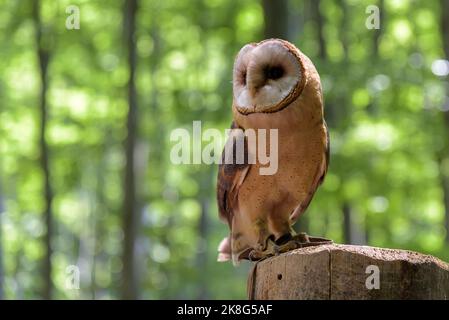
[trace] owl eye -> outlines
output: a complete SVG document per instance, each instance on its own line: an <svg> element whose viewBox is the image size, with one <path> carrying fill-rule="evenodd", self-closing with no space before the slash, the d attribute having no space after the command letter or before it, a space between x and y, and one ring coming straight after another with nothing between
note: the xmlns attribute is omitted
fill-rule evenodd
<svg viewBox="0 0 449 320"><path fill-rule="evenodd" d="M270 80L276 80L280 78L284 75L284 69L280 66L267 66L264 70L264 72L266 79Z"/></svg>

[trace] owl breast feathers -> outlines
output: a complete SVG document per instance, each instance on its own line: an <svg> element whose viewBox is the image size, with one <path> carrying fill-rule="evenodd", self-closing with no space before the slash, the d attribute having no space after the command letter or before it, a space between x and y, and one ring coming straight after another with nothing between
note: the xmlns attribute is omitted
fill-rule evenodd
<svg viewBox="0 0 449 320"><path fill-rule="evenodd" d="M308 206L316 190L325 176L329 160L329 141L327 129L323 116L323 99L320 78L311 60L289 42L278 39L270 39L257 43L249 44L243 47L236 58L233 73L233 119L232 128L240 130L226 143L232 147L227 150L239 152L236 145L240 135L244 142L242 161L223 161L227 158L235 160L238 154L233 157L226 157L225 152L218 171L217 196L220 218L229 224L230 234L220 243L218 261L232 260L235 264L242 259L247 259L253 250L263 252L268 249L270 243L280 243L294 234L292 226ZM277 171L273 174L261 174L260 169L266 165L257 156L258 145L254 146L246 132L250 129L256 133L264 129L267 133L271 129L277 130L277 141L268 140L268 144L277 143ZM265 150L271 149L265 145Z"/></svg>

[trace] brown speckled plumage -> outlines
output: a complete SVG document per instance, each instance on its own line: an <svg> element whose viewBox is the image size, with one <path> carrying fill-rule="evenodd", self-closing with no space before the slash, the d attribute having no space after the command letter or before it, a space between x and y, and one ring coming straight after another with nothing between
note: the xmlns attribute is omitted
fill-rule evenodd
<svg viewBox="0 0 449 320"><path fill-rule="evenodd" d="M280 50L286 50L298 61L300 73L290 92L280 95L279 103L260 107L256 105L242 108L234 94L233 113L233 126L244 129L278 129L278 171L273 175L261 175L259 169L262 165L257 161L253 164L244 163L239 165L227 164L220 164L217 187L217 195L220 217L228 223L231 231L230 236L221 243L219 260L227 260L232 257L234 262L247 257L249 251L264 245L270 236L276 240L291 231L291 226L307 208L317 188L325 176L329 160L329 142L327 129L323 116L323 101L320 78L312 62L292 44L282 40L270 39L257 44L252 44L253 49L267 42L270 46L266 46L267 54L272 54L274 63L277 57L287 55ZM257 66L257 62L251 61L251 56L246 59ZM273 53L268 50L279 50ZM246 152L252 152L250 147Z"/></svg>

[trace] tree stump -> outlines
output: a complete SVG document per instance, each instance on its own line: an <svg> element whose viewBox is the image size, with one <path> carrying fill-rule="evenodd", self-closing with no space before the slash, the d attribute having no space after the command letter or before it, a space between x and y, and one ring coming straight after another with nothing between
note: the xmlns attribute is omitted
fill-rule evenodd
<svg viewBox="0 0 449 320"><path fill-rule="evenodd" d="M332 244L298 249L258 262L250 272L248 280L248 295L249 299L263 300L268 299L345 299L349 300L382 299L449 299L449 264L431 256L404 250L388 249L365 246Z"/></svg>

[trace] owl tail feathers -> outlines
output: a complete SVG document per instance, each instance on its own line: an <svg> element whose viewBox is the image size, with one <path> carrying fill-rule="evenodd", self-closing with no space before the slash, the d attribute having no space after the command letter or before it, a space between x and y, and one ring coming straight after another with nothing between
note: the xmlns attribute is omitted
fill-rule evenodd
<svg viewBox="0 0 449 320"><path fill-rule="evenodd" d="M235 247L233 251L231 240L231 235L223 239L220 243L218 247L218 256L217 261L220 262L232 261L234 266L239 266L240 260L244 259L248 259L249 253L252 249L246 245L242 248L236 248Z"/></svg>
<svg viewBox="0 0 449 320"><path fill-rule="evenodd" d="M230 237L225 237L220 243L218 247L218 254L217 261L220 262L225 262L231 260L231 254L232 256L231 248L231 244Z"/></svg>

